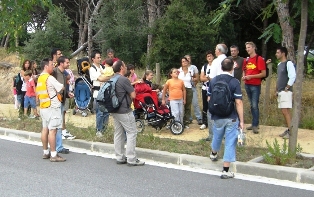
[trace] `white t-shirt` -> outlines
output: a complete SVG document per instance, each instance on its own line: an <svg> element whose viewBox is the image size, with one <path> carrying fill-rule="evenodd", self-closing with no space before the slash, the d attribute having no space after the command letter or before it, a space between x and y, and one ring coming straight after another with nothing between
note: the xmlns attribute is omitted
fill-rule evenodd
<svg viewBox="0 0 314 197"><path fill-rule="evenodd" d="M178 78L182 80L183 80L185 88L192 88L192 78L194 74L194 69L190 66L189 68L188 66L188 71L185 75L184 72L182 69L182 67L181 67L178 69L179 73Z"/></svg>
<svg viewBox="0 0 314 197"><path fill-rule="evenodd" d="M64 86L56 80L53 76L49 76L47 79L47 89L49 97L52 98L51 101L51 107L53 108L57 108L61 107L61 103L58 99L57 94L57 92L60 92Z"/></svg>
<svg viewBox="0 0 314 197"><path fill-rule="evenodd" d="M26 92L27 90L26 83L23 77L21 77L21 79L23 82L21 87L21 91L22 91Z"/></svg>
<svg viewBox="0 0 314 197"><path fill-rule="evenodd" d="M211 69L211 65L207 64L206 70L204 74L206 77L209 77L209 74ZM207 90L208 88L206 84L208 84L206 83L210 81L209 80L205 82L203 82L202 86L202 90ZM201 73L204 72L204 66L202 66L201 71Z"/></svg>
<svg viewBox="0 0 314 197"><path fill-rule="evenodd" d="M94 67L90 67L89 71L90 75L90 78L92 82L92 85L95 87L99 87L103 84L101 82L97 80L99 76L100 76L104 69L103 70L102 66L97 67L98 66L94 65L96 68L96 70ZM98 94L98 90L94 90L93 97L93 98L97 98Z"/></svg>
<svg viewBox="0 0 314 197"><path fill-rule="evenodd" d="M214 59L212 63L209 77L212 79L217 76L221 74L223 72L221 68L221 62L226 58L228 57L224 54L219 55L217 58Z"/></svg>

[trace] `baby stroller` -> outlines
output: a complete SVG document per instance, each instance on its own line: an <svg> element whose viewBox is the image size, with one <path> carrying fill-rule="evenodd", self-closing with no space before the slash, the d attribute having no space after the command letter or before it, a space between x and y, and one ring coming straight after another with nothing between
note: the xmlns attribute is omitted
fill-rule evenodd
<svg viewBox="0 0 314 197"><path fill-rule="evenodd" d="M73 116L77 113L81 113L83 117L86 117L88 113L86 112L91 112L92 111L88 108L90 104L92 96L92 87L89 78L89 73L88 73L90 66L89 59L86 57L81 59L77 60L77 66L79 77L76 79L74 89L74 97L76 106L73 110Z"/></svg>
<svg viewBox="0 0 314 197"><path fill-rule="evenodd" d="M134 112L136 120L137 126L139 128L144 127L144 123L143 120L146 120L148 124L157 130L159 130L168 125L170 130L172 134L176 135L183 134L184 128L181 122L175 120L171 113L171 111L168 105L159 105L156 91L154 91L147 89L143 86L148 86L145 84L137 84L135 88L136 93L136 97L134 100L134 108L135 108Z"/></svg>

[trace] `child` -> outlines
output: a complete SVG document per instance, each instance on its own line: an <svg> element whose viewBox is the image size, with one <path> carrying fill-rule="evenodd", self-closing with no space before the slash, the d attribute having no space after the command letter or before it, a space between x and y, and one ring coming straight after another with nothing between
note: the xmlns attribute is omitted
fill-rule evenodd
<svg viewBox="0 0 314 197"><path fill-rule="evenodd" d="M176 68L172 68L168 76L169 78L165 84L162 93L162 105L165 105L165 95L168 90L169 94L169 98L171 110L172 115L174 116L176 121L181 121L179 122L183 123L184 107L184 105L186 101L186 92L185 88L184 83L182 80L178 79L178 71Z"/></svg>
<svg viewBox="0 0 314 197"><path fill-rule="evenodd" d="M135 66L131 64L128 64L127 66L127 70L130 71L130 77L127 77L130 79L131 83L132 87L133 86L138 83L141 83L142 82L141 78L139 81L135 72Z"/></svg>
<svg viewBox="0 0 314 197"><path fill-rule="evenodd" d="M154 76L154 75L153 71L149 70L146 70L144 74L143 79L142 79L144 83L148 84L151 88L152 86L152 80Z"/></svg>
<svg viewBox="0 0 314 197"><path fill-rule="evenodd" d="M32 77L32 71L30 70L26 70L24 74L24 77L26 81L26 93L24 99L24 116L27 116L27 110L29 106L30 105L33 110L33 115L30 115L29 118L35 118L39 116L37 112L36 104L35 83Z"/></svg>
<svg viewBox="0 0 314 197"><path fill-rule="evenodd" d="M104 60L105 64L105 68L102 73L102 75L104 75L106 77L110 77L114 75L114 72L112 67L113 63L113 60L109 58L108 58Z"/></svg>

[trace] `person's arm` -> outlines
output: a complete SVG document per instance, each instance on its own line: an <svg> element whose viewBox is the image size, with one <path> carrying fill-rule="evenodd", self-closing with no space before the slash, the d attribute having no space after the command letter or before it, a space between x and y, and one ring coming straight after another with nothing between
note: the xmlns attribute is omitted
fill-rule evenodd
<svg viewBox="0 0 314 197"><path fill-rule="evenodd" d="M101 82L105 82L109 80L112 76L107 76L101 75L96 79Z"/></svg>
<svg viewBox="0 0 314 197"><path fill-rule="evenodd" d="M209 80L205 73L204 74L203 68L200 75L200 81L203 82L207 82Z"/></svg>
<svg viewBox="0 0 314 197"><path fill-rule="evenodd" d="M266 70L261 70L261 73L253 75L249 75L242 77L246 80L249 80L253 78L262 78L266 76Z"/></svg>
<svg viewBox="0 0 314 197"><path fill-rule="evenodd" d="M183 96L183 103L185 106L186 102L186 89L182 80L182 84Z"/></svg>
<svg viewBox="0 0 314 197"><path fill-rule="evenodd" d="M288 77L289 79L287 83L287 88L289 88L294 84L296 77L296 71L294 66L292 62L290 61L287 62L287 67Z"/></svg>
<svg viewBox="0 0 314 197"><path fill-rule="evenodd" d="M165 96L167 89L168 91L168 86L167 81L164 85L164 87L162 93L162 105L165 105Z"/></svg>
<svg viewBox="0 0 314 197"><path fill-rule="evenodd" d="M135 99L136 95L135 91L131 92L130 95L131 99Z"/></svg>
<svg viewBox="0 0 314 197"><path fill-rule="evenodd" d="M253 78L262 78L266 76L266 65L264 59L260 56L259 55L257 61L259 61L255 64L257 64L257 69L261 71L259 74L252 75L248 75L244 77L246 78L244 79L249 80Z"/></svg>
<svg viewBox="0 0 314 197"><path fill-rule="evenodd" d="M237 114L238 112L239 121L239 125L240 129L242 129L243 131L244 127L244 122L243 107L243 103L241 99L235 99Z"/></svg>

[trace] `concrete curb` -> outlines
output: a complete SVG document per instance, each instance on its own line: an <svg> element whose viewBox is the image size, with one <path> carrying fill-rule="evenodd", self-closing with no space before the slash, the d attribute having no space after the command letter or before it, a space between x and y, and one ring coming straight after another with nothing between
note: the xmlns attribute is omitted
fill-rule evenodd
<svg viewBox="0 0 314 197"><path fill-rule="evenodd" d="M261 156L248 162L234 162L231 167L234 172L251 175L260 176L277 179L310 184L314 184L314 167L307 169L279 166L265 164L261 163L256 163L261 160ZM198 168L210 170L221 171L222 165L222 159L216 162L212 162L208 157L204 157L184 154L172 153L164 151L146 149L140 148L136 148L137 154L139 158L151 160L158 162L168 163L172 164L188 166ZM83 140L78 139L74 140L63 140L64 145L66 145L77 148L80 148L92 151L106 153L110 154L114 154L114 148L113 144L110 144L98 142L91 142ZM32 132L9 129L0 127L0 135L2 135L22 139L41 142L40 133L36 133ZM310 155L306 155L314 157L314 155Z"/></svg>

